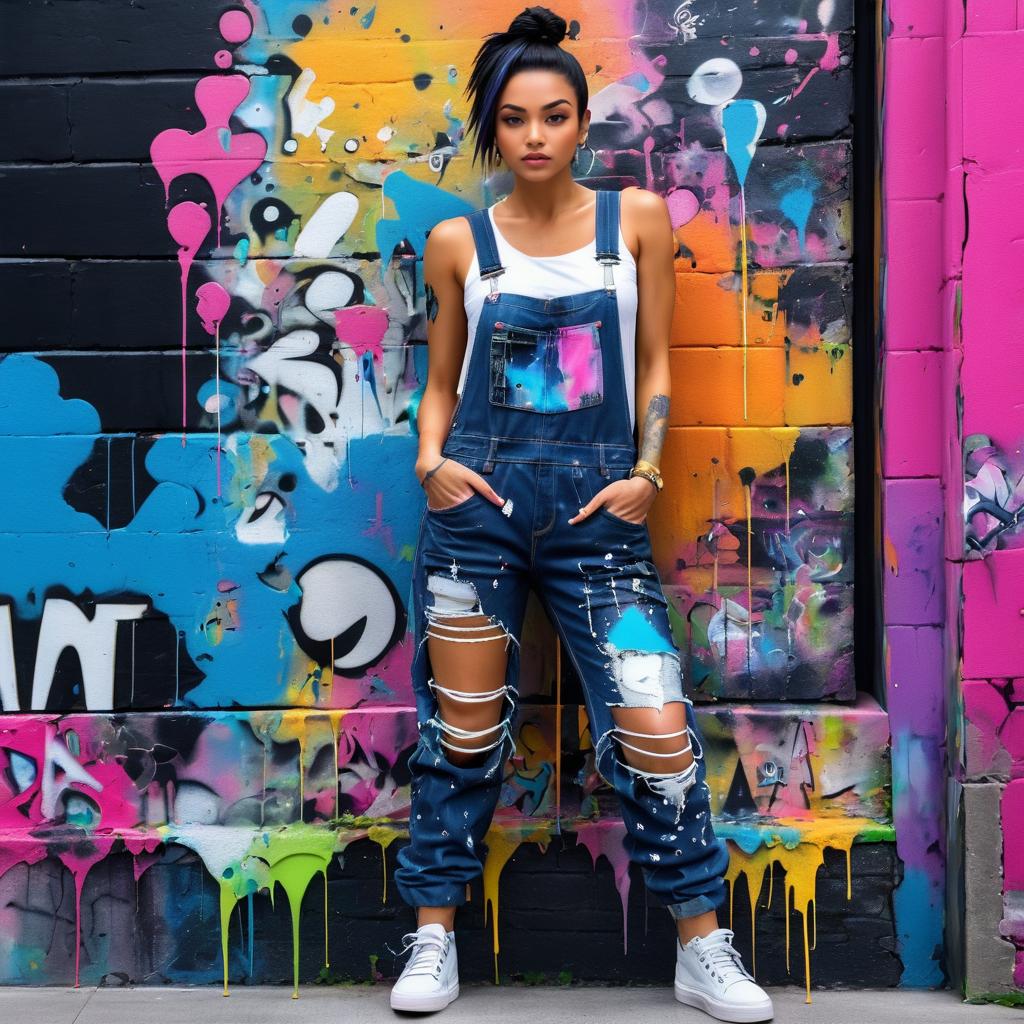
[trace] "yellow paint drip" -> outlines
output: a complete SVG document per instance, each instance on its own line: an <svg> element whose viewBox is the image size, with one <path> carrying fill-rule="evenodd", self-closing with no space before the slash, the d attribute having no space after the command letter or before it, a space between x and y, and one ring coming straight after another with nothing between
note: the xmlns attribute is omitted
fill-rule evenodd
<svg viewBox="0 0 1024 1024"><path fill-rule="evenodd" d="M335 821L339 816L339 800L340 778L338 743L338 726L341 715L330 715L335 778L334 783L334 815Z"/></svg>
<svg viewBox="0 0 1024 1024"><path fill-rule="evenodd" d="M777 862L786 874L785 892L786 968L790 972L790 906L801 914L806 993L806 1002L811 1004L810 977L810 950L816 947L817 919L815 897L817 871L824 864L824 848L831 847L844 851L847 865L847 898L852 899L851 847L857 836L857 830L824 819L813 822L800 822L801 842L793 848L786 848L777 837L771 837L752 853L746 853L732 842L730 863L725 878L729 886L729 923L732 928L735 884L741 874L746 876L752 926L752 963L756 969L756 905L767 875L769 882L767 907L772 904L772 867ZM813 914L813 939L808 933L808 915Z"/></svg>
<svg viewBox="0 0 1024 1024"><path fill-rule="evenodd" d="M747 576L747 595L748 599L747 614L747 671L752 673L752 623L754 614L752 598L752 549L753 545L751 484L744 484L745 514L747 529L746 560Z"/></svg>
<svg viewBox="0 0 1024 1024"><path fill-rule="evenodd" d="M499 940L499 881L502 870L518 848L524 841L546 843L549 838L547 827L536 828L525 834L519 826L504 828L493 823L483 839L488 849L483 870L484 904L484 919L486 924L489 909L492 927L495 975L495 984L499 984L498 966Z"/></svg>
<svg viewBox="0 0 1024 1024"><path fill-rule="evenodd" d="M383 880L383 888L382 903L386 903L387 895L387 866L386 851L392 842L402 834L396 829L381 825L373 825L368 828L367 833L368 838L380 845L382 856Z"/></svg>
<svg viewBox="0 0 1024 1024"><path fill-rule="evenodd" d="M298 771L299 793L299 821L303 821L307 772L321 750L328 745L332 746L335 769L334 804L336 818L338 810L338 739L340 719L347 713L342 710L312 710L305 708L295 708L265 715L257 732L265 744L297 742L299 746Z"/></svg>
<svg viewBox="0 0 1024 1024"><path fill-rule="evenodd" d="M744 186L741 181L740 188L741 252L741 283L742 291L741 306L743 357L743 415L745 423L748 418L748 313L747 307L748 299L748 257L747 242L745 196Z"/></svg>
<svg viewBox="0 0 1024 1024"><path fill-rule="evenodd" d="M330 967L329 954L328 904L328 883L326 869L323 873L324 885L324 945L325 969Z"/></svg>
<svg viewBox="0 0 1024 1024"><path fill-rule="evenodd" d="M785 463L786 485L786 511L785 515L786 523L786 536L789 537L791 532L790 518L791 514L791 457L787 456Z"/></svg>

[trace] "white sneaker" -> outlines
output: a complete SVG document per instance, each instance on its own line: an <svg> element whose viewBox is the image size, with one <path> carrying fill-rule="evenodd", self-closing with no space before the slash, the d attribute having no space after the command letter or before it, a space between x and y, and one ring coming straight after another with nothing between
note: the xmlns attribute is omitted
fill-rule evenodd
<svg viewBox="0 0 1024 1024"><path fill-rule="evenodd" d="M773 1015L772 1001L744 967L739 954L730 944L735 932L727 928L718 928L705 937L695 937L684 945L677 940L676 947L675 998L683 1003L700 1008L719 1020L743 1024L771 1019Z"/></svg>
<svg viewBox="0 0 1024 1024"><path fill-rule="evenodd" d="M410 958L391 991L390 1002L392 1009L411 1011L436 1011L444 1008L459 995L457 956L453 932L447 932L440 923L421 926L416 932L404 934L402 953L411 949Z"/></svg>

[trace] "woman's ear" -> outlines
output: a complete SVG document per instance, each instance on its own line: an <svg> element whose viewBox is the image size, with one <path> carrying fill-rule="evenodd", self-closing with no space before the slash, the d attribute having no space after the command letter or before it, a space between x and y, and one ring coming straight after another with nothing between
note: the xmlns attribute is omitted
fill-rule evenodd
<svg viewBox="0 0 1024 1024"><path fill-rule="evenodd" d="M584 144L589 133L591 116L589 108L584 113L581 125L581 131L582 137L579 141Z"/></svg>

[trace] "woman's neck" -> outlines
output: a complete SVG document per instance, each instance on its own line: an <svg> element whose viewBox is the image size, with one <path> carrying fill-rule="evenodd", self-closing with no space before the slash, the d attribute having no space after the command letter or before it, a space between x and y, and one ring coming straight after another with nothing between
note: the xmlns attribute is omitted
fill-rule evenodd
<svg viewBox="0 0 1024 1024"><path fill-rule="evenodd" d="M576 183L570 176L564 180L558 179L540 183L527 182L517 179L512 192L499 202L504 208L503 212L513 219L526 221L539 227L552 223L568 210L578 206L585 207L591 200L591 190Z"/></svg>

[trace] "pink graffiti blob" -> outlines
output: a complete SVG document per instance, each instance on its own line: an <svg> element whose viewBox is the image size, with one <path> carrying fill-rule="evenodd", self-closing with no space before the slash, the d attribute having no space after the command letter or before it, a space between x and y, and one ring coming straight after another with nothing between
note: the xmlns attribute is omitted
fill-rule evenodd
<svg viewBox="0 0 1024 1024"><path fill-rule="evenodd" d="M182 447L186 442L185 434L187 423L187 371L186 360L187 352L186 329L187 280L196 252L209 232L211 225L210 215L205 206L189 201L178 204L168 213L168 226L171 236L179 244L178 257L181 285L181 358L182 380Z"/></svg>
<svg viewBox="0 0 1024 1024"><path fill-rule="evenodd" d="M197 289L197 311L208 334L214 335L219 327L230 306L230 295L221 285L215 282L208 282Z"/></svg>
<svg viewBox="0 0 1024 1024"><path fill-rule="evenodd" d="M76 836L70 828L65 846L56 855L72 875L75 889L75 988L80 986L81 926L81 903L86 877L94 866L109 855L122 830L132 828L140 817L140 807L125 795L135 793L134 786L121 765L97 760L85 756L81 759L90 779L88 784L78 784L67 787L71 791L84 793L97 806L99 814L96 830L84 829ZM93 754L98 758L101 754L91 742ZM63 743L63 736L57 741Z"/></svg>
<svg viewBox="0 0 1024 1024"><path fill-rule="evenodd" d="M619 894L623 913L623 952L627 953L628 900L630 887L629 858L622 842L626 832L623 822L605 819L585 823L581 822L577 830L577 843L588 850L595 866L600 856L604 856L612 867L616 888Z"/></svg>
<svg viewBox="0 0 1024 1024"><path fill-rule="evenodd" d="M172 208L168 215L168 229L172 237L179 246L178 258L183 274L187 275L190 269L196 253L212 226L211 216L203 204L188 201L179 204Z"/></svg>
<svg viewBox="0 0 1024 1024"><path fill-rule="evenodd" d="M238 9L234 9L224 12L220 17L218 27L221 35L228 43L239 44L246 41L252 33L252 22L248 14Z"/></svg>
<svg viewBox="0 0 1024 1024"><path fill-rule="evenodd" d="M257 170L266 156L267 144L258 132L231 133L228 124L229 118L249 93L249 80L244 74L206 76L199 81L195 90L196 102L207 126L193 134L181 129L168 129L158 134L151 145L151 159L163 183L168 201L170 184L176 178L185 174L195 174L205 179L212 189L217 209L217 244L220 245L220 218L226 197L245 178Z"/></svg>
<svg viewBox="0 0 1024 1024"><path fill-rule="evenodd" d="M666 200L668 206L673 229L677 229L691 221L699 213L700 204L695 194L687 188L677 188L667 195Z"/></svg>
<svg viewBox="0 0 1024 1024"><path fill-rule="evenodd" d="M207 282L199 287L196 292L197 302L197 311L202 321L204 329L215 337L215 395L217 426L217 456L216 460L217 494L221 496L221 458L222 424L221 420L222 404L220 388L220 326L230 306L230 294L217 282Z"/></svg>
<svg viewBox="0 0 1024 1024"><path fill-rule="evenodd" d="M75 894L75 988L80 986L81 904L85 879L92 867L107 856L122 833L135 827L141 813L134 785L120 763L101 760L106 735L84 719L66 719L60 727L53 718L37 718L15 728L0 718L0 731L4 744L0 751L0 831L23 830L26 820L33 825L23 841L0 849L0 877L18 863L32 864L45 859L49 847L73 877ZM79 822L69 816L76 801L89 809ZM12 757L20 757L23 765L21 773L14 771Z"/></svg>
<svg viewBox="0 0 1024 1024"><path fill-rule="evenodd" d="M367 350L372 351L374 360L380 361L383 357L382 344L383 338L388 326L388 316L386 311L377 307L365 306L350 306L335 311L335 327L338 340L353 348L360 357Z"/></svg>

